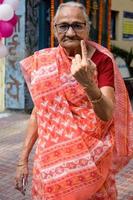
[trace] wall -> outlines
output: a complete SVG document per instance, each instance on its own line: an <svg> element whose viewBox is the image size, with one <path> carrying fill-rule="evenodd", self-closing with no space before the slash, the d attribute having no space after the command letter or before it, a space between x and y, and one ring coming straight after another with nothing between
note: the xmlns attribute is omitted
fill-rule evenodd
<svg viewBox="0 0 133 200"><path fill-rule="evenodd" d="M117 17L116 33L116 40L112 40L111 42L112 44L124 49L125 49L129 51L132 46L133 48L133 40L127 41L122 38L123 28L123 11L125 11L132 12L133 14L133 0L112 0L112 10L115 11L119 11L118 18Z"/></svg>
<svg viewBox="0 0 133 200"><path fill-rule="evenodd" d="M25 56L25 0L20 0L19 5L19 7L17 11L17 15L19 16L19 19L13 34L12 37L6 39L6 46L7 46L9 50L9 54L6 59L5 64L5 82L6 86L5 91L5 107L11 109L24 109L24 103L25 105L24 98L24 82L22 74L20 68L19 61L23 59Z"/></svg>
<svg viewBox="0 0 133 200"><path fill-rule="evenodd" d="M2 112L3 111L5 107L4 96L5 82L4 84L5 76L5 65L4 60L5 62L4 58L2 59L0 59L0 112Z"/></svg>

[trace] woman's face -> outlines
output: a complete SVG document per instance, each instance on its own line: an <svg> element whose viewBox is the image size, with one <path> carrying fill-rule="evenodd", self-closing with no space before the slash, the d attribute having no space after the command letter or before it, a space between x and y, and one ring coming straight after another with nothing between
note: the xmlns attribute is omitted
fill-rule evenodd
<svg viewBox="0 0 133 200"><path fill-rule="evenodd" d="M79 51L80 47L80 41L83 40L87 40L88 38L88 28L86 25L86 21L82 11L80 8L74 7L64 6L61 10L59 14L56 19L55 26L55 34L58 41L60 45L68 51Z"/></svg>

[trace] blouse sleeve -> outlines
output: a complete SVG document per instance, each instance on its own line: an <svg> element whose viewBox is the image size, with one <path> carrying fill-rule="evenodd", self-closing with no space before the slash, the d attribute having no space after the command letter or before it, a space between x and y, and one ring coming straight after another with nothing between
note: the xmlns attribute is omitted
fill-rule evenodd
<svg viewBox="0 0 133 200"><path fill-rule="evenodd" d="M108 86L114 87L114 73L112 60L108 57L103 61L102 61L98 67L98 85L99 87Z"/></svg>

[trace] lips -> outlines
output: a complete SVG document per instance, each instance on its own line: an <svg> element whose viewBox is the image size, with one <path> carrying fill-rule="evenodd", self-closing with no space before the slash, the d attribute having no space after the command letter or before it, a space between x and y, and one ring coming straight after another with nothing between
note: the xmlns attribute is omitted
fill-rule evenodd
<svg viewBox="0 0 133 200"><path fill-rule="evenodd" d="M80 41L80 40L76 38L77 39L72 39L66 38L62 41L64 42L68 41L69 42Z"/></svg>

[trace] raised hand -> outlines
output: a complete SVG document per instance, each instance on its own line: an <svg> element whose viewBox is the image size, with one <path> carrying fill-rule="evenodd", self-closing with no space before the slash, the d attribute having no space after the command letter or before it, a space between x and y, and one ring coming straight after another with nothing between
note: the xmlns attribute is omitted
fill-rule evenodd
<svg viewBox="0 0 133 200"><path fill-rule="evenodd" d="M94 77L96 74L96 66L94 62L90 59L89 60L87 56L88 54L85 42L82 39L81 44L81 50L82 58L80 54L76 54L73 60L72 59L71 72L72 74L80 84L84 87L89 87L89 86L91 87L94 83Z"/></svg>

